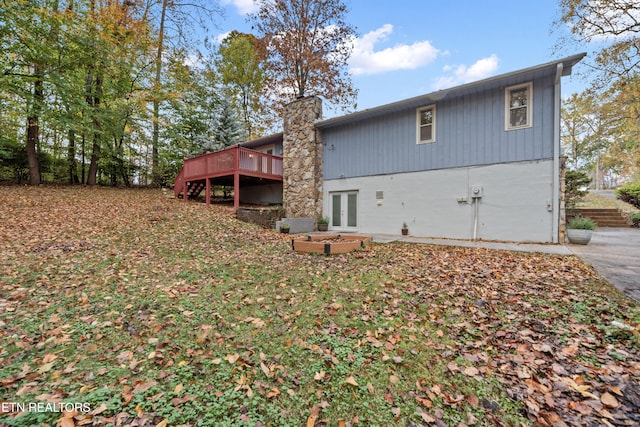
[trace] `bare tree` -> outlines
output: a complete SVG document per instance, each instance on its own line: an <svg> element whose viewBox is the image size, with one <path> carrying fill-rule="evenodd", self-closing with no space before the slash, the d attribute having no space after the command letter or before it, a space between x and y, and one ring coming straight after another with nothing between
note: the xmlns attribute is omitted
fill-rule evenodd
<svg viewBox="0 0 640 427"><path fill-rule="evenodd" d="M560 0L561 14L559 25L568 27L575 39L564 44L575 42L588 47L592 42L596 49L594 61L591 65L599 72L599 83L601 87L606 87L610 83L620 78L627 79L638 73L640 64L640 3L636 0Z"/></svg>
<svg viewBox="0 0 640 427"><path fill-rule="evenodd" d="M153 84L152 106L153 112L152 151L152 180L154 185L160 185L162 173L160 169L159 154L160 122L161 104L167 97L162 84L164 57L167 42L172 42L175 50L182 46L187 46L190 39L188 28L197 23L204 28L206 22L211 21L213 17L222 13L215 2L204 0L173 1L165 0L148 0L144 15L155 16L158 22L157 33L157 44L155 54L155 74Z"/></svg>
<svg viewBox="0 0 640 427"><path fill-rule="evenodd" d="M586 65L593 71L592 89L602 101L601 111L605 112L612 124L610 128L610 137L603 152L604 162L617 171L617 175L623 177L640 176L640 128L640 3L636 0L560 0L561 17L556 26L569 29L571 37L560 42L564 47L575 46L592 50L591 60L586 61ZM593 114L599 109L592 105L587 105L585 114Z"/></svg>
<svg viewBox="0 0 640 427"><path fill-rule="evenodd" d="M342 0L258 0L259 10L250 17L254 29L267 47L267 69L270 82L267 86L271 99L282 105L294 98L309 95L318 95L323 97L330 103L345 109L355 106L355 99L357 92L353 87L346 65L353 48L352 40L355 36L355 29L345 21L347 9Z"/></svg>

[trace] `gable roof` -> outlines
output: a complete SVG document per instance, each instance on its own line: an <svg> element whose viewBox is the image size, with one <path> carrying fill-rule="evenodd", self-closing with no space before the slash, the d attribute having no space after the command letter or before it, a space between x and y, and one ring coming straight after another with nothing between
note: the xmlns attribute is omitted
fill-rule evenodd
<svg viewBox="0 0 640 427"><path fill-rule="evenodd" d="M390 113L420 107L440 101L448 97L459 96L503 86L505 81L517 78L525 80L541 75L547 75L556 71L558 66L562 63L562 76L571 75L572 67L585 57L587 53L581 53L562 59L553 61L543 64L473 82L447 89L441 90L427 94L372 108L346 115L316 122L316 128L324 129L373 118Z"/></svg>

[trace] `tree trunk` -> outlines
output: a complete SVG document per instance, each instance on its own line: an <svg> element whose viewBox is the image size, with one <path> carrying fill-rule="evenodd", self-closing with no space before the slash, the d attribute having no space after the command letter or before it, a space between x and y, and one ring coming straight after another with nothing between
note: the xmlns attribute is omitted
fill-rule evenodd
<svg viewBox="0 0 640 427"><path fill-rule="evenodd" d="M125 166L125 157L123 148L124 144L124 137L122 136L115 140L114 143L117 161L117 173L119 172L126 187L130 187L131 185L128 173L129 173L128 169ZM125 131L123 128L122 135L124 135ZM124 126L126 128L126 120Z"/></svg>
<svg viewBox="0 0 640 427"><path fill-rule="evenodd" d="M88 76L88 86L90 90L88 102L92 108L93 118L93 140L91 157L86 184L92 186L97 184L98 161L100 157L101 143L100 121L98 117L98 109L101 103L102 85L102 79L100 75L97 75L94 83L91 75Z"/></svg>
<svg viewBox="0 0 640 427"><path fill-rule="evenodd" d="M76 162L75 158L76 154L75 139L75 132L72 130L68 130L68 140L69 140L67 164L68 169L69 185L78 184L79 180L78 179L76 167Z"/></svg>
<svg viewBox="0 0 640 427"><path fill-rule="evenodd" d="M27 136L26 149L29 171L29 185L39 185L41 182L41 176L38 156L39 132L39 114L42 104L44 96L43 88L42 73L41 67L35 64L34 71L35 77L33 95L33 103L30 114L27 118Z"/></svg>
<svg viewBox="0 0 640 427"><path fill-rule="evenodd" d="M85 184L85 171L86 163L85 148L86 138L83 132L82 138L81 157L82 157L81 164L81 178L80 182Z"/></svg>
<svg viewBox="0 0 640 427"><path fill-rule="evenodd" d="M87 180L86 184L92 186L96 185L97 183L98 159L99 159L100 145L99 137L96 132L94 135L91 157L87 175Z"/></svg>
<svg viewBox="0 0 640 427"><path fill-rule="evenodd" d="M31 116L27 118L27 141L26 148L29 172L29 185L37 185L41 183L41 178L38 158L37 153L38 136L39 130L38 116Z"/></svg>
<svg viewBox="0 0 640 427"><path fill-rule="evenodd" d="M158 38L158 46L156 58L156 72L154 86L153 111L153 123L152 146L152 182L154 186L160 186L161 174L159 160L159 152L158 148L159 142L159 127L160 105L160 97L162 62L163 44L165 20L168 0L163 0L162 5L161 17Z"/></svg>

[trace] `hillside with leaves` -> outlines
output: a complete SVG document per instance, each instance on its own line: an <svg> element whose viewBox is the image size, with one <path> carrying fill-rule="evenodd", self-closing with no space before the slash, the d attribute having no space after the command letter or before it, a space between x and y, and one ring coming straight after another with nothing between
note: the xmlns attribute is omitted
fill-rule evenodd
<svg viewBox="0 0 640 427"><path fill-rule="evenodd" d="M637 425L640 421L639 308L575 257L400 243L374 245L369 249L335 257L293 253L285 236L234 220L231 208L179 201L159 190L125 190L98 188L0 187L0 338L0 390L2 402L78 402L90 407L70 412L0 413L0 425L235 426L390 426L443 426L522 425L555 426Z"/></svg>

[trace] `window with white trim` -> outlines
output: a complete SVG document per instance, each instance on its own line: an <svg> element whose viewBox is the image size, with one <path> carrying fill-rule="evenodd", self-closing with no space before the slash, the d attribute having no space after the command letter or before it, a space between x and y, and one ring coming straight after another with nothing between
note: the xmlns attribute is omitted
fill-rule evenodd
<svg viewBox="0 0 640 427"><path fill-rule="evenodd" d="M436 114L435 104L430 106L424 107L417 110L417 144L435 142L435 112Z"/></svg>
<svg viewBox="0 0 640 427"><path fill-rule="evenodd" d="M532 127L532 83L528 83L505 88L505 130L511 130Z"/></svg>

